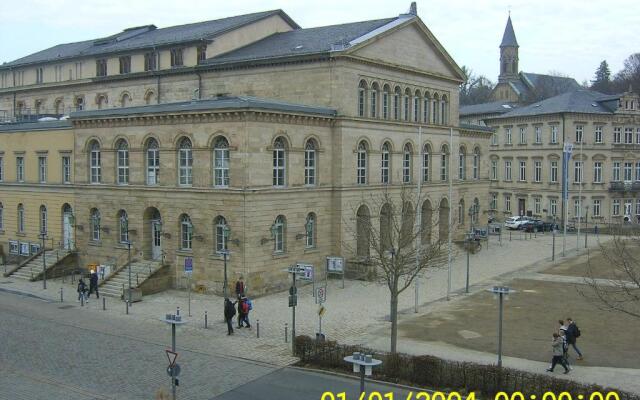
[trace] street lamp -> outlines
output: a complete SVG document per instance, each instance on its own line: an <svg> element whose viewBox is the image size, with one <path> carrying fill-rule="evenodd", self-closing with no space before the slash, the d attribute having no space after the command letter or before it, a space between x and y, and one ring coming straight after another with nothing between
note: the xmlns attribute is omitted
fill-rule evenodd
<svg viewBox="0 0 640 400"><path fill-rule="evenodd" d="M46 232L42 231L39 236L42 240L42 246L43 266L43 289L47 290L46 279L46 257L45 244Z"/></svg>
<svg viewBox="0 0 640 400"><path fill-rule="evenodd" d="M498 336L498 367L502 367L502 344L503 310L503 303L504 299L508 297L509 294L515 292L514 290L508 287L504 286L495 286L488 290L494 294L494 297L499 297L499 313Z"/></svg>
<svg viewBox="0 0 640 400"><path fill-rule="evenodd" d="M352 364L354 373L360 372L360 394L362 395L364 392L365 375L370 377L372 374L372 368L382 364L382 360L373 359L371 355L366 355L363 353L358 352L354 352L352 356L344 357L344 361Z"/></svg>
<svg viewBox="0 0 640 400"><path fill-rule="evenodd" d="M465 239L467 257L466 262L466 278L465 293L469 293L469 287L470 265L470 248L472 243L474 239L474 234L473 232L466 234L466 241Z"/></svg>
<svg viewBox="0 0 640 400"><path fill-rule="evenodd" d="M588 219L589 209L589 205L586 205L585 210L586 210L585 225L584 238L585 244L585 248L587 248L588 227Z"/></svg>

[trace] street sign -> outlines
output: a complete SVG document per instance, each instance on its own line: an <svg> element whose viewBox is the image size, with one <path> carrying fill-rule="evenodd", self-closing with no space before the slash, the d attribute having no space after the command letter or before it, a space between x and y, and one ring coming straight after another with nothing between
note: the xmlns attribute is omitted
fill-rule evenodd
<svg viewBox="0 0 640 400"><path fill-rule="evenodd" d="M167 349L166 352L167 357L169 361L169 367L170 367L174 366L178 355L178 353L172 351Z"/></svg>
<svg viewBox="0 0 640 400"><path fill-rule="evenodd" d="M312 281L313 279L313 265L309 264L297 263L296 266L296 274L299 274L299 279L304 280Z"/></svg>
<svg viewBox="0 0 640 400"><path fill-rule="evenodd" d="M191 257L185 257L184 262L184 273L187 274L191 274L193 271L193 258Z"/></svg>
<svg viewBox="0 0 640 400"><path fill-rule="evenodd" d="M296 295L297 293L297 287L293 286L291 286L289 290L289 294L292 295Z"/></svg>
<svg viewBox="0 0 640 400"><path fill-rule="evenodd" d="M326 308L325 307L321 305L318 311L318 314L320 317L324 316L325 312L326 312Z"/></svg>
<svg viewBox="0 0 640 400"><path fill-rule="evenodd" d="M297 306L297 295L289 295L289 307L293 307Z"/></svg>
<svg viewBox="0 0 640 400"><path fill-rule="evenodd" d="M180 375L181 369L179 364L175 364L175 365L167 367L167 373L169 377L177 377Z"/></svg>
<svg viewBox="0 0 640 400"><path fill-rule="evenodd" d="M316 291L316 296L318 300L318 303L322 304L322 303L326 302L326 297L327 291L326 287L318 287Z"/></svg>
<svg viewBox="0 0 640 400"><path fill-rule="evenodd" d="M327 271L331 273L343 273L344 271L344 259L341 257L335 257L331 256L326 258L327 266Z"/></svg>

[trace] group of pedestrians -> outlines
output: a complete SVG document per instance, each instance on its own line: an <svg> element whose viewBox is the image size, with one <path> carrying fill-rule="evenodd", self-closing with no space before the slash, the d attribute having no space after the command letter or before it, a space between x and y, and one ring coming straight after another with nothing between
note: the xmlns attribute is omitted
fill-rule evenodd
<svg viewBox="0 0 640 400"><path fill-rule="evenodd" d="M233 323L233 318L237 315L237 328L244 328L242 327L252 328L249 319L249 314L253 307L253 303L245 294L245 287L242 275L235 284L235 292L237 299L236 301L232 301L227 297L225 297L224 304L224 315L228 330L228 335L234 334Z"/></svg>
<svg viewBox="0 0 640 400"><path fill-rule="evenodd" d="M98 275L95 270L91 270L89 277L89 287L86 283L82 277L80 277L77 287L78 301L88 302L90 295L95 292L97 298L99 299L98 280Z"/></svg>
<svg viewBox="0 0 640 400"><path fill-rule="evenodd" d="M577 360L583 360L583 354L577 346L577 340L581 335L580 330L575 322L571 318L567 318L566 322L563 320L558 320L559 327L556 332L553 332L552 347L552 353L553 355L550 368L547 369L548 372L553 372L557 364L562 365L565 370L564 373L568 374L572 368L569 361L569 346L572 346L577 355Z"/></svg>

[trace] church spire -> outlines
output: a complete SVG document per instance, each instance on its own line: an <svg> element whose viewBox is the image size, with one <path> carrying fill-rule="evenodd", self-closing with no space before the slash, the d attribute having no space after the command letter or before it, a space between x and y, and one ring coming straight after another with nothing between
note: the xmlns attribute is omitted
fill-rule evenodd
<svg viewBox="0 0 640 400"><path fill-rule="evenodd" d="M509 14L507 23L505 29L500 47L519 47L516 38L511 19Z"/></svg>
<svg viewBox="0 0 640 400"><path fill-rule="evenodd" d="M500 46L500 67L499 82L506 82L513 81L518 79L518 63L519 59L518 50L519 46L517 42L511 19L509 15Z"/></svg>

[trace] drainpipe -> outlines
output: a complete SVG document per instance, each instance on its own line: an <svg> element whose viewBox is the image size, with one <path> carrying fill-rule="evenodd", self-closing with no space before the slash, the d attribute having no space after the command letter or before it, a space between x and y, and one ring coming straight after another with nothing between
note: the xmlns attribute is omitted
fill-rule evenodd
<svg viewBox="0 0 640 400"><path fill-rule="evenodd" d="M202 79L201 75L199 71L196 71L196 73L198 77L198 99L199 101L202 97L201 92L202 94Z"/></svg>

